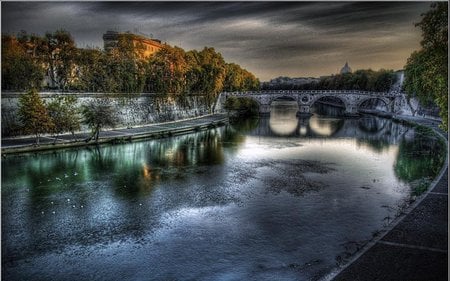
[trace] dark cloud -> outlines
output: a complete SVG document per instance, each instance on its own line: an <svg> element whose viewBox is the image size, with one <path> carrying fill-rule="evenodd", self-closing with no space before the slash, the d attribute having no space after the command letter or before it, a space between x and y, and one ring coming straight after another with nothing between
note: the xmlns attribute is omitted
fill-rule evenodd
<svg viewBox="0 0 450 281"><path fill-rule="evenodd" d="M282 75L299 76L319 76L337 72L345 61L349 61L353 69L364 68L402 68L411 52L419 47L420 31L413 25L420 20L420 14L429 10L430 2L2 2L2 32L14 33L23 30L32 33L40 34L62 28L71 32L79 47L92 46L102 47L102 34L107 30L133 31L137 30L186 49L200 49L204 46L211 46L222 53L227 61L237 62L254 73L263 80Z"/></svg>

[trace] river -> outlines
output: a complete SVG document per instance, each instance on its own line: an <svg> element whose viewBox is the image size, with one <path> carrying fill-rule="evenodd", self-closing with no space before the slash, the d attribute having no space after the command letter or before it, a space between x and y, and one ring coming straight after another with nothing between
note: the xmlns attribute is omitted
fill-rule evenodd
<svg viewBox="0 0 450 281"><path fill-rule="evenodd" d="M414 187L433 178L444 161L445 153L438 140L386 119L369 116L353 119L345 119L335 114L324 115L319 109L312 117L295 117L296 110L281 102L272 109L272 116L245 120L222 127L172 138L9 157L2 159L2 275L5 280L318 280L340 265L390 223L414 197Z"/></svg>

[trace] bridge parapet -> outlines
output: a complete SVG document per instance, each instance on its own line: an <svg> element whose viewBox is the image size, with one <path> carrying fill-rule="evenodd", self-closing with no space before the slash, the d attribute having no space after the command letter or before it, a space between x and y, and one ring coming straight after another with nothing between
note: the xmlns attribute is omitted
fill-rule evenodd
<svg viewBox="0 0 450 281"><path fill-rule="evenodd" d="M290 95L300 95L305 94L312 95L319 94L323 95L325 94L340 95L351 94L355 95L376 96L394 96L403 95L403 93L395 91L391 92L374 92L370 91L350 90L265 90L261 91L247 91L243 92L239 91L231 92L224 92L222 93L228 96L234 95L232 96L249 95L277 95L281 94Z"/></svg>

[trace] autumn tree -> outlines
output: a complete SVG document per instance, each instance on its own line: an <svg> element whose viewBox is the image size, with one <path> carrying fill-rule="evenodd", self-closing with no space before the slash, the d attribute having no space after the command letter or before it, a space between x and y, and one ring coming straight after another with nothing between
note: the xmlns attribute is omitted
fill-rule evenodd
<svg viewBox="0 0 450 281"><path fill-rule="evenodd" d="M77 51L76 62L76 74L77 78L75 83L72 85L77 89L90 92L114 92L118 89L117 82L110 74L110 61L108 55L98 49L81 49Z"/></svg>
<svg viewBox="0 0 450 281"><path fill-rule="evenodd" d="M19 118L22 124L22 129L25 134L32 134L36 136L36 144L39 145L40 136L44 133L48 133L53 129L54 125L49 115L46 107L44 103L38 94L36 90L32 90L22 95L19 99L19 110L18 112Z"/></svg>
<svg viewBox="0 0 450 281"><path fill-rule="evenodd" d="M102 128L108 127L112 127L116 125L118 120L117 113L112 105L110 100L104 97L103 99L91 101L82 106L82 114L84 118L84 123L88 125L91 129L91 135L85 140L88 142L93 139L97 142L99 137L99 134Z"/></svg>
<svg viewBox="0 0 450 281"><path fill-rule="evenodd" d="M67 90L70 81L73 77L74 63L77 50L75 46L75 43L70 33L64 30L58 30L53 33L46 33L43 39L39 40L39 44L36 51L38 55L47 68L47 73L52 82L58 89Z"/></svg>
<svg viewBox="0 0 450 281"><path fill-rule="evenodd" d="M42 68L37 61L33 58L32 53L28 53L25 47L25 42L21 43L16 37L8 35L2 35L1 62L1 67L2 89L7 90L17 90L15 91L27 90L33 88L39 88L43 80L44 72Z"/></svg>
<svg viewBox="0 0 450 281"><path fill-rule="evenodd" d="M407 93L412 96L416 95L423 104L433 100L439 106L443 129L448 130L448 2L437 2L431 4L431 9L426 13L422 15L422 21L415 25L422 29L422 33L421 50L413 52L409 58L405 67L405 77L404 86Z"/></svg>
<svg viewBox="0 0 450 281"><path fill-rule="evenodd" d="M212 48L205 47L202 51L199 52L195 50L189 52L189 61L191 64L189 77L195 76L194 80L196 83L191 85L191 92L198 93L204 95L208 109L211 113L213 111L214 103L219 92L223 90L225 78L225 62L221 54L217 52Z"/></svg>
<svg viewBox="0 0 450 281"><path fill-rule="evenodd" d="M75 131L80 129L80 121L79 110L77 106L77 100L75 96L71 95L69 96L58 96L53 99L47 106L48 111L54 125L53 128L53 132L55 135L55 144L58 135L67 132L71 132L73 137Z"/></svg>
<svg viewBox="0 0 450 281"><path fill-rule="evenodd" d="M186 93L187 88L186 75L188 71L188 64L184 50L178 47L171 47L166 45L149 59L149 65L147 74L148 82L148 89L152 92L167 94L169 93L178 94Z"/></svg>
<svg viewBox="0 0 450 281"><path fill-rule="evenodd" d="M145 86L146 62L142 56L144 47L143 44L139 43L135 44L133 40L133 34L120 34L116 48L109 52L108 69L112 70L108 76L118 82L118 92L129 93L138 93L142 92Z"/></svg>

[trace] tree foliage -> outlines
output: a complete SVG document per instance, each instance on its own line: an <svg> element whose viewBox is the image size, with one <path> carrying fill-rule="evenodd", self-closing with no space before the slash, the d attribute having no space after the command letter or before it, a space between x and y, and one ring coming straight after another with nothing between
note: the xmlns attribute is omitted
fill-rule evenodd
<svg viewBox="0 0 450 281"><path fill-rule="evenodd" d="M48 32L42 37L31 35L22 32L16 37L11 37L2 36L3 45L2 52L2 77L6 82L3 88L19 90L33 86L38 88L42 82L44 72L48 77L48 87L63 90L75 90L93 92L130 93L154 92L165 95L169 94L179 96L183 95L196 94L204 95L211 110L218 93L224 90L233 91L255 90L259 88L259 80L250 72L233 63L226 63L220 52L210 47L205 47L202 51L192 50L187 52L181 48L165 45L157 52L147 59L143 55L146 47L134 40L132 34L120 34L116 47L107 52L94 48L80 49L76 48L73 38L67 31L58 30L52 33Z"/></svg>
<svg viewBox="0 0 450 281"><path fill-rule="evenodd" d="M47 105L48 111L54 125L53 130L56 136L58 135L65 132L71 132L73 136L75 131L80 129L80 123L79 110L76 104L77 100L75 96L59 96L55 98ZM55 138L56 143L56 137Z"/></svg>
<svg viewBox="0 0 450 281"><path fill-rule="evenodd" d="M44 72L37 61L32 58L27 52L24 42L20 43L14 36L4 35L2 38L1 58L2 70L2 90L27 90L40 87L44 74Z"/></svg>
<svg viewBox="0 0 450 281"><path fill-rule="evenodd" d="M49 77L53 83L54 86L61 90L67 90L69 86L69 82L74 78L73 75L74 63L77 51L74 41L70 33L64 30L58 30L53 33L47 32L42 40L39 40L38 50L38 54L47 67L47 72Z"/></svg>
<svg viewBox="0 0 450 281"><path fill-rule="evenodd" d="M25 134L32 134L36 136L36 144L39 145L39 139L42 134L49 132L53 129L54 125L49 115L46 107L44 103L38 94L36 90L31 90L25 94L21 95L19 102L19 118L22 124L22 129Z"/></svg>
<svg viewBox="0 0 450 281"><path fill-rule="evenodd" d="M87 142L93 139L97 142L99 137L100 129L107 127L112 127L116 125L118 119L116 111L113 107L109 99L103 99L99 101L91 101L82 106L82 114L84 118L84 123L88 125L91 129L91 136L85 141Z"/></svg>
<svg viewBox="0 0 450 281"><path fill-rule="evenodd" d="M415 25L422 29L422 33L421 50L413 52L406 63L405 70L405 77L404 86L407 93L412 96L417 96L422 103L428 103L433 100L439 106L442 119L442 127L448 131L448 2L438 2L432 4L430 9L427 13L423 14L421 22Z"/></svg>
<svg viewBox="0 0 450 281"><path fill-rule="evenodd" d="M282 90L356 90L380 92L387 92L396 81L396 75L393 70L389 70L381 69L377 71L369 69L367 70L358 70L352 73L339 74L325 77L323 77L317 82L307 83L299 85L270 85L266 84L262 86L265 89Z"/></svg>

